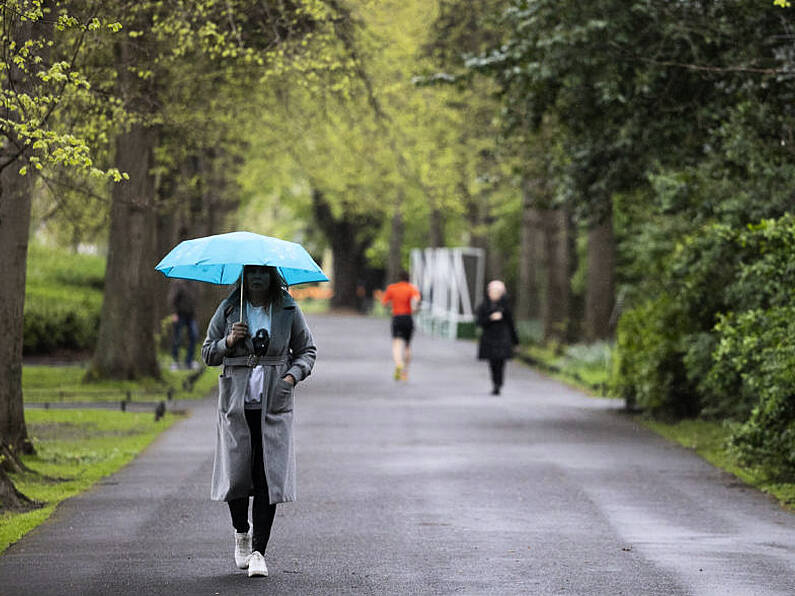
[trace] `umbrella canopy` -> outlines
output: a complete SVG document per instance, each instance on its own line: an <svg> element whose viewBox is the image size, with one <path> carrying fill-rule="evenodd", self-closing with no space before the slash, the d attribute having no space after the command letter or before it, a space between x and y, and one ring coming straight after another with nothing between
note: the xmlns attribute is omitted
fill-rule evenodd
<svg viewBox="0 0 795 596"><path fill-rule="evenodd" d="M253 233L241 231L183 241L168 253L155 268L168 277L188 279L216 284L232 284L240 279L244 265L264 265L276 267L288 285L315 282L325 282L329 280L305 249L299 244Z"/></svg>

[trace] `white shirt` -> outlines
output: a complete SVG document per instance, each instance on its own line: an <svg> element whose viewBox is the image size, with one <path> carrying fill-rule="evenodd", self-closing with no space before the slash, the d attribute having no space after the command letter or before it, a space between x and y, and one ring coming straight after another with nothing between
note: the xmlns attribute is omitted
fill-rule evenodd
<svg viewBox="0 0 795 596"><path fill-rule="evenodd" d="M246 300L246 318L249 330L252 337L256 335L257 330L265 329L270 336L272 307L269 304L267 308L263 306L253 306ZM254 367L249 378L248 389L245 401L245 407L251 409L257 409L261 408L263 392L264 392L264 365L259 365Z"/></svg>

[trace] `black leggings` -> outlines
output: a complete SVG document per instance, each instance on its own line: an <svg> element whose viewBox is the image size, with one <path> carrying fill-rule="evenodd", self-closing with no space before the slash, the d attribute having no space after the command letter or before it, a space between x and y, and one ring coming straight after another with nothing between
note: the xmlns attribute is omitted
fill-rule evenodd
<svg viewBox="0 0 795 596"><path fill-rule="evenodd" d="M276 504L270 504L269 499L267 482L264 470L263 450L261 428L261 410L250 410L246 409L245 414L251 437L252 456L251 461L251 470L254 489L254 494L252 512L253 530L252 541L252 550L264 554L270 535L276 509ZM246 533L249 529L248 517L249 497L242 497L228 502L234 528L239 533Z"/></svg>
<svg viewBox="0 0 795 596"><path fill-rule="evenodd" d="M500 388L503 384L504 378L505 359L490 359L489 362L491 374L493 384L496 388Z"/></svg>

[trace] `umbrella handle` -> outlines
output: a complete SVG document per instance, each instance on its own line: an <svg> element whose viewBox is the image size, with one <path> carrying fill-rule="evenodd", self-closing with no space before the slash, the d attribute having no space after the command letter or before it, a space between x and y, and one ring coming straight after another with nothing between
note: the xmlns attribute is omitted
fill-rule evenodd
<svg viewBox="0 0 795 596"><path fill-rule="evenodd" d="M245 266L243 266L241 272L240 296L240 318L239 322L242 323L243 321L243 303L244 281L244 276Z"/></svg>

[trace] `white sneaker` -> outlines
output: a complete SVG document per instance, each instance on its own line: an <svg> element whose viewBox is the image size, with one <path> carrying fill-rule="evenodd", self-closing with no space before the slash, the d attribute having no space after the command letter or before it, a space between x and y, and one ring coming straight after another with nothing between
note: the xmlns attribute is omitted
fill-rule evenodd
<svg viewBox="0 0 795 596"><path fill-rule="evenodd" d="M235 562L238 568L245 569L248 567L248 560L251 554L251 545L252 543L250 533L239 533L235 532L235 550L234 552Z"/></svg>
<svg viewBox="0 0 795 596"><path fill-rule="evenodd" d="M268 570L263 555L259 551L254 551L248 558L248 577L259 576L268 576Z"/></svg>

